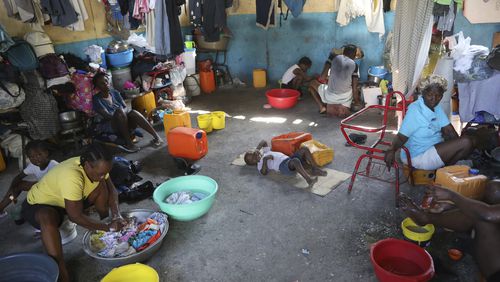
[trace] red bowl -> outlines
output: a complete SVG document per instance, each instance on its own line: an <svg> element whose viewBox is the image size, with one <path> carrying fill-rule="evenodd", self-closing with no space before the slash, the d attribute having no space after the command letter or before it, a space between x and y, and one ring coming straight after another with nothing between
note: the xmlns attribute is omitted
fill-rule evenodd
<svg viewBox="0 0 500 282"><path fill-rule="evenodd" d="M287 109L293 107L297 102L300 95L300 92L296 90L290 89L271 89L266 92L266 96L269 104L274 108L281 109Z"/></svg>
<svg viewBox="0 0 500 282"><path fill-rule="evenodd" d="M377 277L380 282L421 282L428 281L434 276L434 267L432 258L427 251L413 243L396 239L390 238L379 241L372 245L370 253L371 257L371 261Z"/></svg>

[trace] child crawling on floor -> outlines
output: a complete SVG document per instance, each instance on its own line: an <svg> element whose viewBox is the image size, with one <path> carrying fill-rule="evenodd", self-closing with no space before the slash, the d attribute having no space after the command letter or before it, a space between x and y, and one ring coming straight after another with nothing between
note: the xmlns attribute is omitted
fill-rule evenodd
<svg viewBox="0 0 500 282"><path fill-rule="evenodd" d="M318 180L317 176L326 176L327 172L321 169L316 165L310 152L307 148L301 148L290 157L280 152L272 151L271 150L266 141L262 140L259 144L256 149L247 151L244 156L244 160L247 165L257 165L257 168L262 175L267 175L269 171L275 171L285 175L293 175L298 172L307 182L310 189ZM303 166L310 167L311 172L307 171Z"/></svg>

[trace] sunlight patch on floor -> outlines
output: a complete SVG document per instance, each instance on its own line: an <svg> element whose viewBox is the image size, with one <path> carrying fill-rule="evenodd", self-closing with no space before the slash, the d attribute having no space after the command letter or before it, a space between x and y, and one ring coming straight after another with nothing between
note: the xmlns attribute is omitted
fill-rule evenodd
<svg viewBox="0 0 500 282"><path fill-rule="evenodd" d="M301 123L304 121L301 119L297 119L293 121L292 124L296 124L296 125Z"/></svg>
<svg viewBox="0 0 500 282"><path fill-rule="evenodd" d="M250 118L250 121L256 122L269 123L274 123L281 124L285 122L286 122L287 119L286 118L278 117L254 117Z"/></svg>

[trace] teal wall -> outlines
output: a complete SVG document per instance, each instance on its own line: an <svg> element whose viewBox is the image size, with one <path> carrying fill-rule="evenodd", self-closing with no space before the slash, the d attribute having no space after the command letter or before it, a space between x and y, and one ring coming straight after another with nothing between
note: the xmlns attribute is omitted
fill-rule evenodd
<svg viewBox="0 0 500 282"><path fill-rule="evenodd" d="M234 34L229 44L227 55L227 62L233 75L251 84L253 68L263 68L267 69L269 80L274 81L278 80L286 69L297 61L302 56L309 56L313 62L311 73L319 73L331 49L340 47L345 44L350 43L360 46L365 53L365 57L360 63L360 69L362 80L366 78L367 70L369 66L382 64L382 56L385 40L385 35L380 39L378 34L368 32L363 17L357 18L344 28L335 23L336 13L303 13L297 18L289 17L288 21L284 21L281 28L277 26L266 31L255 25L255 15L250 14L236 15L228 17L228 24ZM500 31L500 24L480 24L472 25L459 13L456 20L455 31L463 30L465 35L472 37L472 44L484 45L491 48L493 32ZM83 51L88 45L97 44L106 47L111 38L100 39L56 45L56 52L72 52L85 58ZM386 31L392 30L394 19L394 12L387 12L385 16ZM184 28L183 32L188 32L190 28Z"/></svg>

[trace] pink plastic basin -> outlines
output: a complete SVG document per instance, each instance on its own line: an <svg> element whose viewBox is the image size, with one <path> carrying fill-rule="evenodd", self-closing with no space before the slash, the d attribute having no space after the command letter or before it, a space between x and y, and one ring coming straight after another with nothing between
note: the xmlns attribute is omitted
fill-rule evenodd
<svg viewBox="0 0 500 282"><path fill-rule="evenodd" d="M300 95L300 92L296 90L290 89L271 89L266 92L266 96L269 104L274 108L281 109L287 109L293 107L297 102Z"/></svg>
<svg viewBox="0 0 500 282"><path fill-rule="evenodd" d="M415 244L402 240L391 238L379 241L372 245L370 254L375 273L380 282L421 282L428 281L434 276L434 267L432 258L427 251Z"/></svg>

